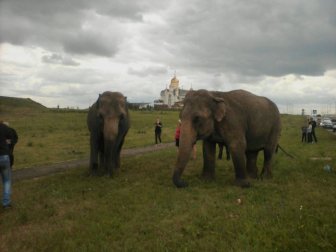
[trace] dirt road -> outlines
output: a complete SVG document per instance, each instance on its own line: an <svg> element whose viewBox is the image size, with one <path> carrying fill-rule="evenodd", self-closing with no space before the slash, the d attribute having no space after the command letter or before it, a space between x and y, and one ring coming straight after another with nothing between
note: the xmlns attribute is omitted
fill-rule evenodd
<svg viewBox="0 0 336 252"><path fill-rule="evenodd" d="M42 166L36 167L26 168L18 170L14 170L12 173L13 181L17 181L26 179L30 179L49 175L60 172L79 167L88 166L89 160L87 159L83 159L81 160L74 160L63 162L58 163L46 166ZM140 155L146 153L153 152L168 148L174 146L174 143L164 143L164 144L149 146L140 148L126 149L122 150L121 155L125 157L130 156Z"/></svg>

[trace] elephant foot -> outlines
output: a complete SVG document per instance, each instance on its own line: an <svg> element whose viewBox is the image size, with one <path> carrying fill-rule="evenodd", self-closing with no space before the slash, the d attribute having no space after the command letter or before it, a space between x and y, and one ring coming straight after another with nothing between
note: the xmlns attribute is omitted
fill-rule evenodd
<svg viewBox="0 0 336 252"><path fill-rule="evenodd" d="M105 175L108 177L113 178L119 175L120 171L119 169L113 168L111 169L109 169L105 171Z"/></svg>
<svg viewBox="0 0 336 252"><path fill-rule="evenodd" d="M272 179L273 176L272 175L271 171L267 170L263 170L260 175L261 180L264 178L268 179Z"/></svg>
<svg viewBox="0 0 336 252"><path fill-rule="evenodd" d="M112 170L113 177L115 177L119 175L120 174L120 170L118 167L117 169L113 169L113 172Z"/></svg>
<svg viewBox="0 0 336 252"><path fill-rule="evenodd" d="M248 172L249 177L253 179L258 179L258 176L257 171L250 171L252 172Z"/></svg>
<svg viewBox="0 0 336 252"><path fill-rule="evenodd" d="M94 170L92 170L90 169L87 174L89 175L87 176L98 176L98 172Z"/></svg>
<svg viewBox="0 0 336 252"><path fill-rule="evenodd" d="M89 175L92 176L98 176L99 175L98 170L98 164L93 164L91 168L90 167Z"/></svg>
<svg viewBox="0 0 336 252"><path fill-rule="evenodd" d="M273 178L272 174L268 173L264 173L266 174L263 174L260 176L262 180L264 178L267 179L272 179Z"/></svg>
<svg viewBox="0 0 336 252"><path fill-rule="evenodd" d="M240 187L244 188L248 188L251 187L251 183L246 179L236 179L235 184Z"/></svg>
<svg viewBox="0 0 336 252"><path fill-rule="evenodd" d="M99 175L100 174L96 171L91 171L90 174L90 176L94 177L98 177Z"/></svg>
<svg viewBox="0 0 336 252"><path fill-rule="evenodd" d="M215 174L213 173L203 172L202 174L202 178L207 181L211 181L215 180Z"/></svg>
<svg viewBox="0 0 336 252"><path fill-rule="evenodd" d="M188 183L181 179L180 178L177 173L174 173L172 180L173 180L174 185L178 188L184 188L188 186Z"/></svg>

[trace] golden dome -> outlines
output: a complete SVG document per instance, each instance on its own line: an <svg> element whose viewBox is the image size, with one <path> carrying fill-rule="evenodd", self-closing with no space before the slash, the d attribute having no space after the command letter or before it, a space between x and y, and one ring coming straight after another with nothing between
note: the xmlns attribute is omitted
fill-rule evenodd
<svg viewBox="0 0 336 252"><path fill-rule="evenodd" d="M175 89L179 87L179 81L176 77L176 73L172 79L171 78L170 88Z"/></svg>

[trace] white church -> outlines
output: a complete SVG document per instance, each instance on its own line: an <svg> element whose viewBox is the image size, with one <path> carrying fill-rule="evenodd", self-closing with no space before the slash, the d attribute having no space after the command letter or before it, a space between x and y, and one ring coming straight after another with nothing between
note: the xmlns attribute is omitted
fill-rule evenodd
<svg viewBox="0 0 336 252"><path fill-rule="evenodd" d="M170 108L174 107L178 107L182 106L181 102L183 101L186 95L189 90L181 89L179 86L179 81L176 77L176 72L171 80L169 87L165 89L160 92L160 99L155 100L154 103L154 107L166 107Z"/></svg>

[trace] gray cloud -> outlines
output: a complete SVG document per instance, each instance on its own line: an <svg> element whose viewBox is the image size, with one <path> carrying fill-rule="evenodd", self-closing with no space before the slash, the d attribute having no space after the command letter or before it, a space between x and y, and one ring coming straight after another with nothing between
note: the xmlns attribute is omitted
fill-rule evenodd
<svg viewBox="0 0 336 252"><path fill-rule="evenodd" d="M150 75L158 75L167 74L168 71L166 67L162 66L151 66L149 67L145 67L140 69L136 69L131 67L128 69L128 73L132 75L135 75L141 77L146 77Z"/></svg>
<svg viewBox="0 0 336 252"><path fill-rule="evenodd" d="M149 4L141 4L141 1L112 1L98 0L93 2L88 0L74 0L70 1L64 0L55 1L41 0L27 0L23 1L15 0L3 0L0 4L0 43L8 42L17 45L26 45L41 46L47 50L54 49L62 49L66 52L85 55L87 54L110 57L115 55L117 51L117 45L121 40L122 34L108 24L106 22L116 20L121 23L128 19L131 22L140 22L142 19L142 13ZM107 19L104 24L97 25L91 29L86 29L85 26L90 24L92 18L102 19L99 15L107 16Z"/></svg>
<svg viewBox="0 0 336 252"><path fill-rule="evenodd" d="M70 53L79 54L83 54L85 55L90 54L100 56L113 56L117 51L117 46L114 41L109 40L101 34L97 33L82 32L78 32L67 37L63 39L63 47L66 52Z"/></svg>
<svg viewBox="0 0 336 252"><path fill-rule="evenodd" d="M66 57L59 54L54 53L50 55L44 55L42 58L42 62L50 64L58 64L68 66L79 66L80 64L81 63L77 62L71 58L70 57Z"/></svg>
<svg viewBox="0 0 336 252"><path fill-rule="evenodd" d="M215 1L199 2L198 5L186 4L181 7L175 15L169 15L170 26L157 34L157 40L165 39L169 45L178 44L173 50L173 54L185 56L179 64L183 65L187 64L198 69L207 69L207 71L234 72L245 75L266 75L279 76L290 73L313 75L321 74L328 69L336 67L336 36L334 27L336 26L334 15L336 8L336 3L332 1L319 2L285 1L269 1L265 0L244 2L230 1Z"/></svg>

